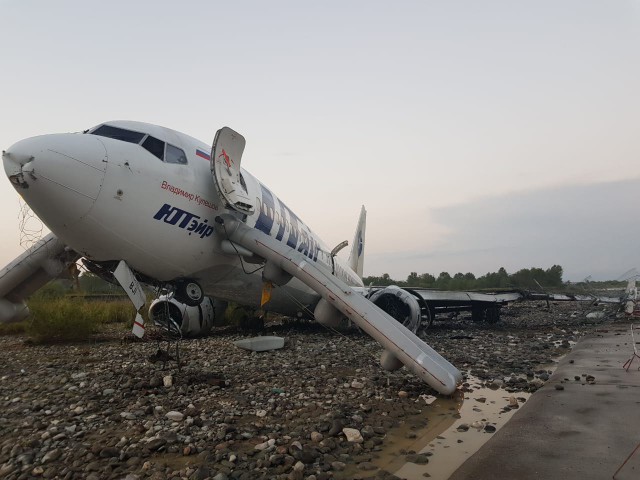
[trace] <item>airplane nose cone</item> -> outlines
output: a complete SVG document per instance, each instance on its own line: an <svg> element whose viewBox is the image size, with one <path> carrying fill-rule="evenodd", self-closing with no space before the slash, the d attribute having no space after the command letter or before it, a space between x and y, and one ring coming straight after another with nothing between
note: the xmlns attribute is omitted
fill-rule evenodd
<svg viewBox="0 0 640 480"><path fill-rule="evenodd" d="M85 134L57 134L29 138L18 142L2 153L5 171L11 183L32 209L52 230L58 227L67 227L82 219L91 209L100 192L107 166L107 150L98 136Z"/></svg>

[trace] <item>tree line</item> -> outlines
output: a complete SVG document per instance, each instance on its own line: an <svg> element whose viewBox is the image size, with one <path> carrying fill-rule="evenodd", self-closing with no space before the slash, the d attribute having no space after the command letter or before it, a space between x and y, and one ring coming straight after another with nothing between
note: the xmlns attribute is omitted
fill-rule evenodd
<svg viewBox="0 0 640 480"><path fill-rule="evenodd" d="M563 268L559 265L553 265L552 267L545 269L535 267L527 269L522 269L510 274L502 267L496 272L489 272L482 276L478 277L469 272L465 273L459 272L452 276L447 272L442 272L436 277L429 273L423 273L411 272L405 280L392 279L386 272L381 276L370 276L362 278L365 285L376 285L380 286L395 285L406 287L418 287L450 290L508 289L509 288L535 290L547 288L563 287Z"/></svg>

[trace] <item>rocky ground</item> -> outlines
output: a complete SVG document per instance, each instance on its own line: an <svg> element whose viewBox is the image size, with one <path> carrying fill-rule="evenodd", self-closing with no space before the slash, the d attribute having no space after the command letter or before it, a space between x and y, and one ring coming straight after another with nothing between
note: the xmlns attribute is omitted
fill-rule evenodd
<svg viewBox="0 0 640 480"><path fill-rule="evenodd" d="M237 348L230 342L247 336L228 327L208 338L180 342L181 367L157 360L158 341L135 342L118 329L85 342L68 345L32 346L22 336L0 336L0 478L128 478L249 479L260 478L305 479L351 478L354 470L372 478L395 478L372 463L385 444L387 434L428 407L419 397L435 393L405 370L389 373L378 368L380 348L372 339L356 331L332 333L317 325L280 323L269 327L266 333L286 337L285 349L254 354ZM548 312L544 304L522 302L503 309L502 321L494 325L474 325L467 316L437 322L423 338L472 379L461 388L470 392L478 383L512 392L535 391L548 379L551 360L565 354L580 336L615 321L614 307L596 307L607 312L603 318L586 319L587 308L572 302L554 305ZM429 459L413 452L407 452L407 460L419 463Z"/></svg>

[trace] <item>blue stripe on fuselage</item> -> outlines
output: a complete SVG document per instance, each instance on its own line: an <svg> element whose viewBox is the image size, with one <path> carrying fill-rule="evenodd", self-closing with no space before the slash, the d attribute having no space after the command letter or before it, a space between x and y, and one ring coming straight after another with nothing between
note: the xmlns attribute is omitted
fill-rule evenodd
<svg viewBox="0 0 640 480"><path fill-rule="evenodd" d="M276 236L276 240L281 241L283 237L285 232L286 212L286 208L284 204L278 199L279 204L280 206L280 210L281 220L278 231Z"/></svg>
<svg viewBox="0 0 640 480"><path fill-rule="evenodd" d="M268 214L274 211L274 199L272 194L264 185L260 184L262 189L262 199L260 213L258 220L257 219L255 227L269 236L274 222L274 218Z"/></svg>
<svg viewBox="0 0 640 480"><path fill-rule="evenodd" d="M298 218L286 205L282 204L285 209L289 214L289 219L291 227L289 236L287 242L288 246L295 249L297 245L298 241L297 230L298 232Z"/></svg>
<svg viewBox="0 0 640 480"><path fill-rule="evenodd" d="M299 251L312 260L317 262L319 247L315 239L310 235L310 231L306 226L281 200L277 199L267 187L260 183L262 194L262 200L260 204L260 213L255 225L255 228L270 236L274 223L275 207L276 199L279 204L281 218L278 230L275 238L279 241L283 241L285 230L285 224L288 217L290 225L290 232L286 244L290 247Z"/></svg>

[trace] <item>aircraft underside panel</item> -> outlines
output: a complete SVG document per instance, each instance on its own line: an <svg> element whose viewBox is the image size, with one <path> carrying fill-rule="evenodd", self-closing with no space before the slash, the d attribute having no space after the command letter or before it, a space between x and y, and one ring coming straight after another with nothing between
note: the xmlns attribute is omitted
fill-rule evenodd
<svg viewBox="0 0 640 480"><path fill-rule="evenodd" d="M224 215L220 220L224 222L225 228L220 227L217 232L222 235L228 234L228 238L281 268L310 287L382 345L388 351L434 389L443 394L452 394L462 379L461 373L445 359L410 331L344 282L297 251L276 239L246 225L230 215Z"/></svg>

